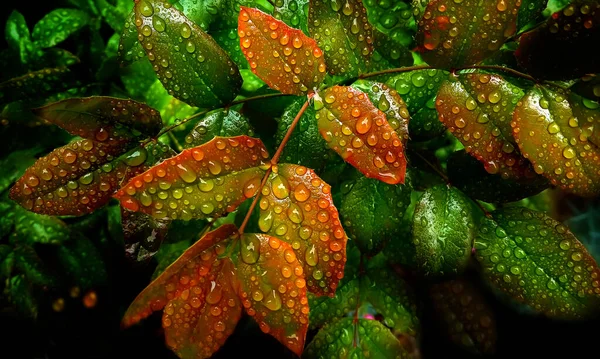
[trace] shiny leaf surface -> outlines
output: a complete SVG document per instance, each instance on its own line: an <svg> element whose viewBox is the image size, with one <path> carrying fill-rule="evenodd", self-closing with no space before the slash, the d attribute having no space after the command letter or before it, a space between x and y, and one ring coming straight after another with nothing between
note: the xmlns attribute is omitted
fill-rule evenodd
<svg viewBox="0 0 600 359"><path fill-rule="evenodd" d="M230 109L217 110L208 114L199 121L185 138L185 147L188 148L199 146L209 141L218 136L225 137L231 137L245 135L253 136L253 131L247 118L238 112Z"/></svg>
<svg viewBox="0 0 600 359"><path fill-rule="evenodd" d="M41 19L34 27L32 34L33 41L39 46L43 48L49 48L67 39L69 36L88 24L90 20L89 16L83 11L72 9L55 9Z"/></svg>

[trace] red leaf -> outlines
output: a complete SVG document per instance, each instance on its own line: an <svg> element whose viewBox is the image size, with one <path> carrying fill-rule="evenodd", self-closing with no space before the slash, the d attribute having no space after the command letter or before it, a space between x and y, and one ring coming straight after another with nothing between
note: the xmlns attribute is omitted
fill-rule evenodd
<svg viewBox="0 0 600 359"><path fill-rule="evenodd" d="M238 20L238 31L240 38L240 45L243 52L250 64L252 71L272 88L287 94L302 95L312 91L321 84L325 76L326 70L323 53L314 40L306 36L299 30L290 27L283 22L256 9L244 7L242 5Z"/></svg>
<svg viewBox="0 0 600 359"><path fill-rule="evenodd" d="M122 206L132 211L139 211L151 215L156 218L184 219L217 217L232 211L246 199L255 195L265 171L258 167L263 165L268 153L260 140L244 136L226 138L218 137L200 146L188 149L135 177L114 196L120 200Z"/></svg>
<svg viewBox="0 0 600 359"><path fill-rule="evenodd" d="M308 327L308 316L309 310L303 269L294 251L290 245L274 237L263 234L244 234L241 238L241 260L237 265L237 273L240 283L239 294L246 312L257 321L262 331L273 336L295 353L300 356L304 347L304 343Z"/></svg>
<svg viewBox="0 0 600 359"><path fill-rule="evenodd" d="M340 86L334 86L324 91L321 97L315 96L315 107L317 115L319 129L329 146L335 151L346 161L354 166L366 176L378 179L389 184L404 183L406 168L406 160L401 140L388 122L384 113L377 109L363 92L352 87Z"/></svg>
<svg viewBox="0 0 600 359"><path fill-rule="evenodd" d="M338 212L332 201L331 192L331 187L317 176L313 171L302 166L287 164L278 166L263 189L260 204L259 228L270 235L280 238L292 246L300 263L304 268L309 291L318 295L334 296L339 280L343 277L346 258L346 247L347 237L341 225Z"/></svg>

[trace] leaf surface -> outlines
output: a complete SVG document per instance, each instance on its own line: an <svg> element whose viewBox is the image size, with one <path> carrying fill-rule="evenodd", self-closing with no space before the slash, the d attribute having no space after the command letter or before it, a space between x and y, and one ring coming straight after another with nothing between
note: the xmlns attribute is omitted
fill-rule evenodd
<svg viewBox="0 0 600 359"><path fill-rule="evenodd" d="M208 114L199 121L185 138L185 147L188 148L199 146L209 141L218 136L225 137L231 137L245 135L253 136L253 131L246 117L238 112L230 109L217 110Z"/></svg>
<svg viewBox="0 0 600 359"><path fill-rule="evenodd" d="M43 48L49 48L65 40L71 35L88 24L90 20L89 16L85 12L75 9L55 9L43 17L34 27L32 34L33 41L39 46Z"/></svg>

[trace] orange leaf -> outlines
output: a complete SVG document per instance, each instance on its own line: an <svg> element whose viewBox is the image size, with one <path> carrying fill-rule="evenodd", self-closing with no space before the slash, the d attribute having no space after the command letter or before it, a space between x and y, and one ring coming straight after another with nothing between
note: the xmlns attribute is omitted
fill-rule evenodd
<svg viewBox="0 0 600 359"><path fill-rule="evenodd" d="M290 27L283 22L256 9L244 7L242 5L238 20L238 31L240 38L240 45L243 52L250 64L252 71L272 88L287 94L302 95L307 93L320 85L325 77L326 69L322 51L314 40L306 36L299 30Z"/></svg>
<svg viewBox="0 0 600 359"><path fill-rule="evenodd" d="M189 220L195 218L218 217L232 211L246 199L255 195L265 171L260 167L269 156L261 140L243 136L226 138L218 137L200 146L188 149L135 177L114 196L121 201L121 205L130 210L149 214L156 218L166 218Z"/></svg>
<svg viewBox="0 0 600 359"><path fill-rule="evenodd" d="M241 260L237 265L237 273L240 283L239 294L246 312L258 322L262 331L273 336L295 353L301 356L308 327L308 316L309 310L303 268L290 245L274 237L263 234L244 234L241 238Z"/></svg>
<svg viewBox="0 0 600 359"><path fill-rule="evenodd" d="M406 168L406 160L401 140L388 122L384 113L372 104L366 94L355 88L344 86L335 86L325 90L321 96L315 96L315 107L317 115L319 129L329 146L335 151L346 161L351 164L368 177L378 179L389 184L404 183Z"/></svg>
<svg viewBox="0 0 600 359"><path fill-rule="evenodd" d="M309 291L318 295L334 295L339 281L343 276L346 259L346 247L347 237L341 225L338 212L332 201L330 186L318 177L313 171L302 166L287 164L278 166L263 189L260 204L260 210L259 227L262 231L279 238L290 244L296 253L299 262L304 267Z"/></svg>

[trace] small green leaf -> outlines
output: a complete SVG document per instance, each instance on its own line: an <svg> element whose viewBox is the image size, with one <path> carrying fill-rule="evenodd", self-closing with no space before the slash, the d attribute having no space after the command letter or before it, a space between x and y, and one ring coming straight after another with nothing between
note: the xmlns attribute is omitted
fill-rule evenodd
<svg viewBox="0 0 600 359"><path fill-rule="evenodd" d="M308 34L308 20L306 10L308 8L309 0L275 0L274 3L273 16L278 19L281 20L290 26L302 30L306 34Z"/></svg>
<svg viewBox="0 0 600 359"><path fill-rule="evenodd" d="M90 18L85 12L74 9L56 9L43 17L34 27L32 34L35 44L43 48L47 48L52 47L65 40L73 34L85 26L90 22Z"/></svg>
<svg viewBox="0 0 600 359"><path fill-rule="evenodd" d="M585 248L564 225L543 213L515 207L502 209L494 212L492 218L483 220L475 239L476 258L482 266L482 275L487 282L513 299L528 306L535 311L553 317L568 319L587 318L597 313L600 308L600 269Z"/></svg>
<svg viewBox="0 0 600 359"><path fill-rule="evenodd" d="M57 218L38 214L28 211L20 207L15 207L15 231L18 236L20 242L30 244L36 243L53 244L61 244L69 239L69 230L65 223Z"/></svg>
<svg viewBox="0 0 600 359"><path fill-rule="evenodd" d="M520 5L517 21L517 30L521 31L520 30L524 28L528 25L535 25L536 22L542 19L542 13L548 4L548 0L522 0L521 7Z"/></svg>
<svg viewBox="0 0 600 359"><path fill-rule="evenodd" d="M408 181L403 185L390 185L377 180L361 177L354 181L346 184L342 188L342 198L340 206L340 213L344 226L363 254L372 255L378 253L389 240L396 240L398 235L402 232L402 223L401 219L410 202L411 187Z"/></svg>
<svg viewBox="0 0 600 359"><path fill-rule="evenodd" d="M185 148L195 147L203 144L211 140L216 136L227 137L231 137L243 135L253 136L253 131L246 117L238 112L231 109L220 109L209 113L200 120L185 138Z"/></svg>
<svg viewBox="0 0 600 359"><path fill-rule="evenodd" d="M11 186L13 182L23 175L24 171L35 162L36 156L42 151L37 146L29 149L13 151L4 158L0 160L0 168L2 168L2 173L0 176L0 193L1 193Z"/></svg>
<svg viewBox="0 0 600 359"><path fill-rule="evenodd" d="M32 42L30 32L24 17L20 12L13 10L7 20L5 28L5 38L8 43L10 49L18 52L20 57L21 63L28 63L30 59L31 54L34 50L34 46Z"/></svg>
<svg viewBox="0 0 600 359"><path fill-rule="evenodd" d="M73 88L80 87L82 83L81 73L73 68L58 67L56 68L46 68L41 70L30 72L24 75L0 83L0 104L2 104L25 99L29 100L42 99L54 94Z"/></svg>
<svg viewBox="0 0 600 359"><path fill-rule="evenodd" d="M329 323L335 322L337 319L345 317L356 309L361 304L360 289L360 282L358 277L348 281L340 282L341 284L336 290L334 298L323 296L317 297L309 292L310 320L310 329L317 329Z"/></svg>
<svg viewBox="0 0 600 359"><path fill-rule="evenodd" d="M38 312L38 305L30 286L30 282L27 280L25 275L17 275L19 276L14 276L8 280L4 291L11 303L15 306L18 311L27 317L36 319Z"/></svg>
<svg viewBox="0 0 600 359"><path fill-rule="evenodd" d="M36 285L50 287L56 284L57 282L56 278L49 273L46 266L39 257L35 250L31 247L26 245L17 245L14 250L15 256L15 266L21 273L25 274L28 283L31 283Z"/></svg>

